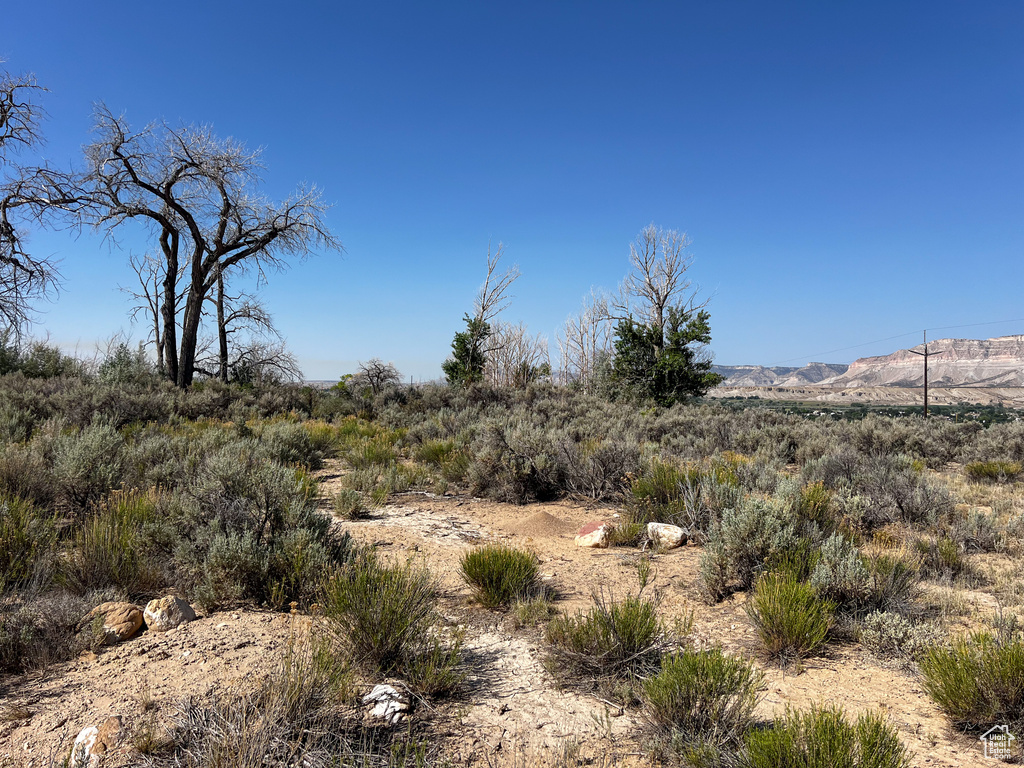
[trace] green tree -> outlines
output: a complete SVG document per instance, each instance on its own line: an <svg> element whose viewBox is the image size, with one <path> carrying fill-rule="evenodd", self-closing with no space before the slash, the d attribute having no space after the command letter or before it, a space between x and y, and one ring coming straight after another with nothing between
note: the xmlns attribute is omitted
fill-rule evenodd
<svg viewBox="0 0 1024 768"><path fill-rule="evenodd" d="M709 314L706 310L688 311L679 307L666 307L664 324L660 326L655 322L643 323L627 318L620 321L616 327L615 355L613 365L613 379L628 394L639 399L650 400L666 406L703 395L722 380L721 376L710 371L712 363L710 359L701 355L701 346L711 342Z"/></svg>
<svg viewBox="0 0 1024 768"><path fill-rule="evenodd" d="M479 317L470 317L467 313L464 317L466 324L466 331L456 333L452 345L452 356L442 364L442 369L449 384L455 386L465 386L482 380L487 359L484 345L491 334L490 325Z"/></svg>

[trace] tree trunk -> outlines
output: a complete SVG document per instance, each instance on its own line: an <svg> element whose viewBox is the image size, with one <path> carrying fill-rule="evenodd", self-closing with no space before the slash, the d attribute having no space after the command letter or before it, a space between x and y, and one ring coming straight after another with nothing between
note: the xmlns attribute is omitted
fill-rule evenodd
<svg viewBox="0 0 1024 768"><path fill-rule="evenodd" d="M228 348L227 331L225 313L225 298L223 277L223 273L218 270L217 283L217 316L219 347L219 377L222 382L228 383Z"/></svg>
<svg viewBox="0 0 1024 768"><path fill-rule="evenodd" d="M176 331L177 327L176 308L176 285L177 263L169 259L163 286L164 290L164 296L161 308L163 327L162 345L158 342L158 354L162 354L161 366L169 379L177 385L178 382L177 344Z"/></svg>
<svg viewBox="0 0 1024 768"><path fill-rule="evenodd" d="M201 287L197 287L194 279L187 298L182 325L181 344L180 349L176 383L178 387L184 389L190 387L194 377L196 348L202 312L203 294Z"/></svg>

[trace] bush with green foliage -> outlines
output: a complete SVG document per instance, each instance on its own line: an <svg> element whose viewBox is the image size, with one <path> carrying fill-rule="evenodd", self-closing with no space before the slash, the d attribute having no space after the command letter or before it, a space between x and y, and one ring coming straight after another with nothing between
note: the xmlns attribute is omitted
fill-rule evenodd
<svg viewBox="0 0 1024 768"><path fill-rule="evenodd" d="M461 682L461 637L455 634L447 642L442 636L438 613L436 585L428 571L408 563L401 566L385 564L372 550L364 550L349 564L324 584L322 595L322 605L329 627L345 656L354 663L377 674L403 676L417 689L436 695L452 692Z"/></svg>
<svg viewBox="0 0 1024 768"><path fill-rule="evenodd" d="M685 649L662 657L660 670L642 683L642 699L646 718L659 730L671 739L687 742L695 739L702 743L737 743L751 724L759 692L763 686L763 675L750 663L740 658L728 655L718 648L709 650Z"/></svg>
<svg viewBox="0 0 1024 768"><path fill-rule="evenodd" d="M369 510L361 493L353 489L343 489L336 493L333 499L333 508L336 515L348 520L356 520L363 519L369 516Z"/></svg>
<svg viewBox="0 0 1024 768"><path fill-rule="evenodd" d="M863 712L852 723L839 707L828 706L802 711L787 709L785 716L770 728L749 730L746 735L746 746L743 762L746 768L777 768L790 766L804 768L910 768L910 755L896 731L880 713Z"/></svg>
<svg viewBox="0 0 1024 768"><path fill-rule="evenodd" d="M955 640L948 646L934 646L924 653L919 662L925 689L936 703L959 727L981 729L998 724L1008 724L1014 731L1024 725L1024 638L998 638L987 632L979 632Z"/></svg>
<svg viewBox="0 0 1024 768"><path fill-rule="evenodd" d="M57 536L53 521L30 502L0 493L0 597L10 591L31 585L37 589L44 589L48 586L55 565L54 558Z"/></svg>
<svg viewBox="0 0 1024 768"><path fill-rule="evenodd" d="M557 617L549 623L546 633L549 670L563 681L586 687L614 687L619 680L629 683L652 673L657 669L665 644L665 629L658 615L658 601L640 595L627 597L620 601L601 595L594 595L595 604L589 611Z"/></svg>
<svg viewBox="0 0 1024 768"><path fill-rule="evenodd" d="M501 544L491 544L475 548L464 554L460 561L460 573L473 590L476 598L486 609L508 608L518 601L530 599L538 594L540 586L536 556L532 553Z"/></svg>
<svg viewBox="0 0 1024 768"><path fill-rule="evenodd" d="M964 471L969 479L976 482L988 481L995 482L1011 482L1017 480L1024 469L1024 465L1019 461L988 460L990 461L976 461L967 463L964 467Z"/></svg>
<svg viewBox="0 0 1024 768"><path fill-rule="evenodd" d="M815 589L789 572L775 572L761 577L745 607L747 613L770 656L799 659L814 654L827 642L834 620L835 602L819 597Z"/></svg>

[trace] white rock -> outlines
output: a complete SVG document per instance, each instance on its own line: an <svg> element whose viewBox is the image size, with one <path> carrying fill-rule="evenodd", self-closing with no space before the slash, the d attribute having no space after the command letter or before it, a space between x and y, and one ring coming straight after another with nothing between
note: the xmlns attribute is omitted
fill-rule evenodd
<svg viewBox="0 0 1024 768"><path fill-rule="evenodd" d="M575 538L575 543L577 547L606 548L609 546L609 536L613 526L606 523L589 522L581 528Z"/></svg>
<svg viewBox="0 0 1024 768"><path fill-rule="evenodd" d="M394 724L406 719L410 710L409 702L400 692L390 685L378 684L362 700L364 704L374 704L369 716L383 719L389 723Z"/></svg>
<svg viewBox="0 0 1024 768"><path fill-rule="evenodd" d="M147 626L150 631L165 632L175 628L184 623L196 619L196 614L190 605L185 601L170 595L149 602L145 608L144 615Z"/></svg>
<svg viewBox="0 0 1024 768"><path fill-rule="evenodd" d="M70 768L97 768L104 754L115 746L121 736L122 724L121 717L108 717L99 727L91 726L84 728L76 738L72 748L69 764Z"/></svg>
<svg viewBox="0 0 1024 768"><path fill-rule="evenodd" d="M647 524L647 535L656 548L663 549L670 549L679 547L686 543L687 539L687 532L681 527L668 524L653 522Z"/></svg>

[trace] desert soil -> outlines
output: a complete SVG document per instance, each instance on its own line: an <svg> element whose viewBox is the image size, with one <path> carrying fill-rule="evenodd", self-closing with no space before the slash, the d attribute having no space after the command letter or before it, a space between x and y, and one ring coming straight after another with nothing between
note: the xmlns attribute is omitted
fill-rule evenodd
<svg viewBox="0 0 1024 768"><path fill-rule="evenodd" d="M462 700L437 707L422 706L413 717L429 719L436 734L448 743L457 764L496 759L496 755L544 755L560 750L576 738L592 753L642 754L640 715L593 696L558 689L543 666L543 641L536 630L514 629L506 617L475 606L457 571L460 555L474 546L499 540L535 551L545 580L558 592L557 608L570 612L590 607L593 590L621 596L636 590L636 550L619 548L597 550L576 548L573 533L588 520L614 520L617 509L574 501L516 506L471 498L417 493L398 496L367 520L336 523L361 541L374 544L394 558L422 560L440 581L444 617L467 632L468 693ZM273 668L290 638L306 630L310 617L251 610L238 610L205 616L165 634L144 632L123 643L50 668L45 674L1 678L0 759L33 768L62 760L79 731L112 715L122 716L128 732L148 717L162 724L180 699L247 685ZM698 547L692 545L653 556L654 588L663 594L662 610L667 621L694 613L693 639L750 658L765 670L768 685L757 713L767 720L790 706L837 703L851 712L882 708L912 751L914 766L984 765L980 742L951 729L912 673L880 663L854 644L833 646L827 657L806 660L800 671L779 669L759 656L741 594L712 607L701 601L697 588ZM322 507L327 515L343 469L331 461L321 474ZM129 754L121 754L121 764L132 764Z"/></svg>

